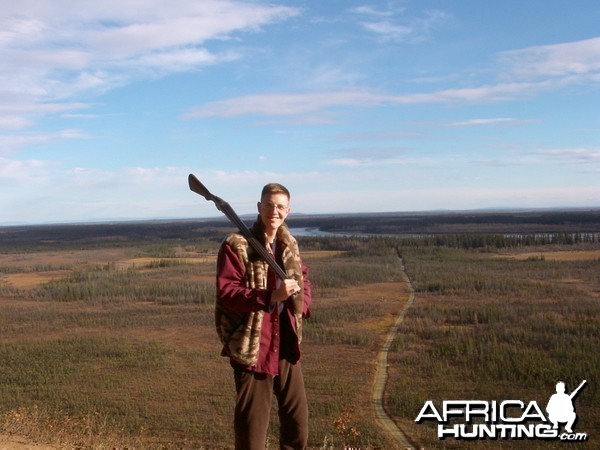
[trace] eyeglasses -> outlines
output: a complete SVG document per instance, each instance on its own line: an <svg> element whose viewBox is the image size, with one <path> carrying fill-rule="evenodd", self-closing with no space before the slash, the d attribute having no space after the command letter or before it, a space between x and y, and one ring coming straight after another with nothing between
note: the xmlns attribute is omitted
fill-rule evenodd
<svg viewBox="0 0 600 450"><path fill-rule="evenodd" d="M267 210L271 211L276 209L279 212L286 212L290 209L288 205L269 203L261 203L261 207L265 208Z"/></svg>

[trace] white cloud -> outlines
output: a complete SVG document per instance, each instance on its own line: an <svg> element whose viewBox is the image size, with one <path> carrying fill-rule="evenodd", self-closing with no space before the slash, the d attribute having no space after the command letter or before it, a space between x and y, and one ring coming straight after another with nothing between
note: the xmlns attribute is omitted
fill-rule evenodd
<svg viewBox="0 0 600 450"><path fill-rule="evenodd" d="M425 93L413 93L400 95L379 93L358 89L354 90L300 93L268 93L244 96L207 103L201 106L191 109L184 114L184 119L203 119L213 117L222 117L229 118L253 115L276 116L284 116L299 115L341 107L375 107L401 105L410 105L440 103L456 104L465 103L483 103L510 100L525 95L532 95L538 86L529 83L506 83L468 88L448 89Z"/></svg>
<svg viewBox="0 0 600 450"><path fill-rule="evenodd" d="M382 104L387 97L362 91L339 91L341 92L298 93L286 93L276 94L270 93L245 96L208 103L200 107L189 110L183 117L187 119L200 119L212 117L235 117L249 115L279 116L304 114L335 106L362 106Z"/></svg>
<svg viewBox="0 0 600 450"><path fill-rule="evenodd" d="M45 133L28 133L17 135L0 135L0 156L13 153L23 147L34 144L42 144L55 141L75 139L85 139L90 138L88 134L79 130L73 129L66 129L57 132Z"/></svg>
<svg viewBox="0 0 600 450"><path fill-rule="evenodd" d="M187 187L188 169L181 167L134 167L114 170L80 167L64 171L61 165L38 161L16 161L0 157L0 183L3 187L0 197L0 223L54 222L167 217L221 217L214 205L193 193ZM294 212L315 213L428 210L437 209L469 209L483 207L530 207L587 206L596 204L600 194L599 186L573 187L562 185L539 187L518 187L489 188L485 186L459 187L383 187L378 183L366 184L365 179L377 180L377 173L366 170L361 184L347 184L349 172L276 172L247 170L243 171L208 171L198 175L209 190L229 202L238 214L251 214L255 212L257 197L265 181L283 181L292 192Z"/></svg>
<svg viewBox="0 0 600 450"><path fill-rule="evenodd" d="M345 149L332 152L335 157L328 161L328 164L335 166L349 167L385 166L404 164L408 161L408 158L400 156L406 151L404 149L392 148L355 148L351 149Z"/></svg>
<svg viewBox="0 0 600 450"><path fill-rule="evenodd" d="M232 52L216 53L205 47L209 41L231 39L237 32L256 32L269 23L281 21L298 14L298 10L291 7L267 5L229 0L127 0L92 0L40 2L36 0L21 0L17 2L5 2L0 11L0 53L2 57L0 68L0 97L19 98L18 104L23 103L38 105L33 114L46 114L43 104L56 104L79 93L89 91L103 92L149 74L161 75L230 60L240 56ZM31 112L15 109L12 114L0 114L0 127L11 129L27 127L32 123Z"/></svg>
<svg viewBox="0 0 600 450"><path fill-rule="evenodd" d="M590 39L552 45L538 46L504 52L499 55L502 63L508 65L510 69L509 75L524 79L553 78L564 78L571 83L577 80L591 80L600 81L600 37Z"/></svg>
<svg viewBox="0 0 600 450"><path fill-rule="evenodd" d="M362 28L375 36L382 41L417 43L428 39L433 30L447 23L452 18L449 14L443 11L437 10L425 10L421 16L408 17L403 15L406 9L394 7L378 9L368 6L361 6L351 10L351 12L359 16L359 23Z"/></svg>
<svg viewBox="0 0 600 450"><path fill-rule="evenodd" d="M35 102L33 99L8 95L3 95L0 91L0 129L11 130L15 130L27 128L32 122L35 117L65 113L71 111L75 111L87 108L87 105L83 103Z"/></svg>
<svg viewBox="0 0 600 450"><path fill-rule="evenodd" d="M481 118L479 119L473 119L457 122L452 123L451 126L459 127L480 126L512 123L516 120L512 118Z"/></svg>
<svg viewBox="0 0 600 450"><path fill-rule="evenodd" d="M65 169L62 164L34 160L28 161L12 160L0 157L0 184L2 188L0 198L0 223L10 223L84 221L104 219L165 217L194 216L190 206L197 200L187 187L187 173L184 169L175 167L158 168L154 167L136 167L111 170L89 167L80 167ZM203 215L208 215L208 207Z"/></svg>
<svg viewBox="0 0 600 450"><path fill-rule="evenodd" d="M453 187L433 188L381 189L376 187L370 191L363 186L355 191L347 190L338 190L333 186L320 192L310 193L301 193L297 201L295 210L307 213L349 212L356 211L357 204L361 206L360 212L383 212L449 210L469 210L483 208L542 208L567 207L587 207L597 204L597 200L600 196L600 186L580 187L561 186L538 188L525 187L519 188L489 188L481 186L476 188L457 188ZM322 205L335 205L335 209L323 212Z"/></svg>
<svg viewBox="0 0 600 450"><path fill-rule="evenodd" d="M425 165L439 165L439 161L428 157L422 157L418 158L412 157L400 157L386 158L370 157L366 156L362 157L356 157L334 158L327 161L328 165L339 167L352 169L353 168L359 168L361 169L369 167L376 168L389 168L393 166L400 166L411 165L411 167L415 167ZM380 175L375 171L370 174L376 178ZM360 176L364 177L367 175L363 172Z"/></svg>
<svg viewBox="0 0 600 450"><path fill-rule="evenodd" d="M9 183L14 186L15 184L19 185L23 184L36 183L36 184L44 181L50 172L51 167L55 164L44 161L36 160L16 160L5 158L0 155L0 184Z"/></svg>
<svg viewBox="0 0 600 450"><path fill-rule="evenodd" d="M381 17L388 17L393 15L394 13L390 10L377 9L372 6L363 5L352 9L350 11L357 14L370 16Z"/></svg>
<svg viewBox="0 0 600 450"><path fill-rule="evenodd" d="M14 130L21 129L25 128L31 124L31 120L21 116L15 115L0 115L0 129L10 130Z"/></svg>
<svg viewBox="0 0 600 450"><path fill-rule="evenodd" d="M385 39L398 41L406 39L414 32L413 29L407 26L392 23L386 20L385 21L373 22L367 22L363 23L363 27L367 30L377 34L381 36Z"/></svg>
<svg viewBox="0 0 600 450"><path fill-rule="evenodd" d="M567 148L565 149L551 149L532 151L531 154L549 159L553 161L558 161L563 163L578 164L600 164L600 150L596 149L582 148Z"/></svg>
<svg viewBox="0 0 600 450"><path fill-rule="evenodd" d="M211 64L227 60L231 60L237 58L233 53L228 56L218 56L204 49L186 48L161 52L157 52L145 54L127 63L130 67L145 67L151 69L164 68L161 70L172 72L188 70L199 66Z"/></svg>
<svg viewBox="0 0 600 450"><path fill-rule="evenodd" d="M399 105L439 104L471 104L499 102L535 96L544 91L560 89L566 86L586 80L600 82L600 37L583 41L522 49L499 54L498 81L465 87L453 87L426 92L397 93L375 92L367 88L354 88L340 91L328 90L317 92L295 93L286 92L257 94L232 98L208 103L189 110L183 116L188 119L202 119L212 117L239 117L252 115L275 116L291 116L324 111L340 107L375 107ZM509 118L493 118L489 119L475 119L454 125L458 126L485 125L507 123L514 120ZM385 22L379 22L382 30L386 27Z"/></svg>
<svg viewBox="0 0 600 450"><path fill-rule="evenodd" d="M372 131L363 132L365 131L347 132L341 133L335 137L345 141L350 141L354 142L359 141L366 141L371 142L376 141L403 140L418 137L421 133L414 131L392 130L380 130Z"/></svg>
<svg viewBox="0 0 600 450"><path fill-rule="evenodd" d="M0 44L26 49L33 44L60 45L60 47L70 49L90 49L96 57L101 55L108 56L110 51L115 53L111 60L159 49L192 44L197 45L216 38L226 39L235 31L257 31L262 26L272 22L286 19L298 13L297 9L290 7L267 5L229 0L204 0L200 2L191 0L105 0L101 2L90 0L71 1L67 0L56 0L49 4L32 0L24 0L5 5L0 17L4 32L0 37Z"/></svg>

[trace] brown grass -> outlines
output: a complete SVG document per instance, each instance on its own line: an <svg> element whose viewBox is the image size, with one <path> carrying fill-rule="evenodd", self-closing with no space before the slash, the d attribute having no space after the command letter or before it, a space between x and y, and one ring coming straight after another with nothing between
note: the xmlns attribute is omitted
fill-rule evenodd
<svg viewBox="0 0 600 450"><path fill-rule="evenodd" d="M35 272L8 274L0 276L0 284L4 283L12 287L19 289L31 289L50 281L67 277L72 272L67 270L54 270L56 271Z"/></svg>
<svg viewBox="0 0 600 450"><path fill-rule="evenodd" d="M576 250L572 251L551 251L529 252L520 252L516 254L501 254L493 255L496 257L514 259L523 261L537 258L541 259L542 258L549 261L571 261L592 260L600 258L600 250Z"/></svg>
<svg viewBox="0 0 600 450"><path fill-rule="evenodd" d="M11 273L1 274L5 283L18 290L17 294L0 292L0 336L3 345L53 349L55 345L114 344L124 355L82 364L77 356L65 355L65 364L73 365L77 373L66 373L54 382L52 377L45 380L46 387L33 385L25 378L22 385L31 393L6 402L0 412L0 431L22 434L34 440L62 447L99 448L129 447L142 448L229 448L232 440L233 377L227 360L219 356L220 346L214 330L212 305L193 304L163 305L151 301L103 303L40 301L31 297L36 288L52 280L64 279L83 267L124 264L137 273L149 273L154 280L214 280L215 256L191 254L174 257L137 256L133 248L108 248L76 251L35 252L24 254L0 255L0 265ZM393 448L392 444L374 421L370 400L377 352L381 341L407 297L406 287L398 281L340 288L329 288L322 294L315 288L314 323L328 313L329 343L321 343L311 338L311 320L307 324L302 360L311 410L311 448L321 448L327 442L339 448L344 444L366 447ZM339 256L340 251L313 251L303 254L307 265ZM351 323L335 320L336 310L362 308L365 312ZM276 442L277 421L274 407L270 437L271 448ZM186 266L157 267L152 265L160 261L181 262ZM356 345L344 342L348 335L360 337ZM136 355L147 350L152 357L149 362ZM64 267L59 270L39 270L48 267Z"/></svg>
<svg viewBox="0 0 600 450"><path fill-rule="evenodd" d="M316 251L306 251L302 252L303 258L307 260L309 260L317 258L324 258L336 256L343 254L344 252L337 250L320 250Z"/></svg>
<svg viewBox="0 0 600 450"><path fill-rule="evenodd" d="M212 304L189 301L170 303L151 298L121 299L106 302L39 300L35 296L36 289L51 280L63 280L78 272L101 270L113 278L124 273L116 265L125 262L136 283L214 281L215 255L162 246L159 256L133 248L109 248L0 255L0 351L15 361L2 361L10 369L0 373L9 383L0 386L0 432L17 433L64 448L231 448L234 383L228 361L219 356L220 348L214 329ZM414 415L425 399L453 396L504 398L499 389L525 399L536 387L544 397L548 389L536 378L527 384L498 380L495 373L478 376L481 366L456 366L448 357L480 342L473 337L512 331L505 339L517 339L533 325L565 326L574 322L585 337L598 317L588 314L600 292L590 270L597 268L597 251L543 250L502 256L505 261L490 258L486 252L432 251L429 256L418 249L408 257L408 268L416 275L417 297L391 356L386 401L396 420L418 442L431 442L430 429L414 426ZM327 284L342 264L355 264L353 274L361 275L372 248L365 248L365 254L357 258L339 251L304 252L304 258L316 277L313 318L307 322L303 347L303 363L311 414L310 448L396 448L374 420L371 397L376 355L386 334L408 297L408 287L392 274L386 282ZM592 393L592 386L577 403L581 409L582 427L598 416L585 401ZM269 441L271 449L276 445L277 421L274 409ZM520 370L535 367L524 357L514 359ZM565 296L574 297L578 303L566 308ZM527 359L537 356L532 348ZM518 355L525 347L513 349ZM556 254L565 259L551 260ZM451 340L465 338L454 345Z"/></svg>
<svg viewBox="0 0 600 450"><path fill-rule="evenodd" d="M75 250L45 251L26 253L18 253L0 254L0 266L17 267L32 267L38 264L58 266L63 265L94 263L106 263L132 257L136 250L128 247L120 248L121 247L114 248L110 247L108 248L102 248Z"/></svg>
<svg viewBox="0 0 600 450"><path fill-rule="evenodd" d="M167 262L187 264L212 263L213 265L216 261L216 255L209 255L211 256L195 257L188 257L184 258L176 257L166 257L162 258L152 257L138 257L119 260L114 262L117 267L124 268L129 268L133 267L138 268L145 268L162 261Z"/></svg>
<svg viewBox="0 0 600 450"><path fill-rule="evenodd" d="M413 275L416 288L415 301L405 318L390 358L390 381L387 388L389 408L410 438L427 448L481 449L486 448L563 448L565 443L558 441L481 440L475 441L447 439L443 441L437 439L434 422L417 424L413 421L426 400L433 400L438 406L444 400L470 399L499 401L508 399L535 400L544 408L556 382L562 380L571 388L587 378L592 380L598 373L597 349L600 342L598 332L599 286L597 252L569 251L549 245L540 259L540 252L521 253L514 258L497 259L482 251L433 247L405 250L407 269ZM592 439L597 435L600 415L597 388L588 386L577 399L578 431L590 433L590 443L571 443L573 448L595 448ZM551 259L546 255L560 255L561 259Z"/></svg>

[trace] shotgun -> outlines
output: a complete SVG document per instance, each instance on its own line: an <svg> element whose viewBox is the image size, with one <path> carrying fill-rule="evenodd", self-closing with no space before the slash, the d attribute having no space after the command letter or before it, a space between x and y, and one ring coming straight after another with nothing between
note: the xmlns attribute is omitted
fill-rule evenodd
<svg viewBox="0 0 600 450"><path fill-rule="evenodd" d="M200 181L195 175L189 173L188 182L190 190L202 196L208 201L213 201L218 210L222 212L238 229L247 240L249 244L267 263L274 271L281 280L288 279L288 276L268 251L256 238L227 202L219 197L212 194Z"/></svg>
<svg viewBox="0 0 600 450"><path fill-rule="evenodd" d="M569 395L569 396L572 400L577 394L581 388L585 385L587 380L583 380L581 384L570 394Z"/></svg>

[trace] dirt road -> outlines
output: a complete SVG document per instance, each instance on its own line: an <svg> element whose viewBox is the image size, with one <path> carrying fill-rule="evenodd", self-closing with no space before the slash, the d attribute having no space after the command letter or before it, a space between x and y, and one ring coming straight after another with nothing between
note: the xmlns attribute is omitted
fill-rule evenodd
<svg viewBox="0 0 600 450"><path fill-rule="evenodd" d="M404 268L403 258L399 257L403 272L403 281L408 284L410 294L409 298L404 307L399 314L394 325L390 329L384 342L384 344L377 357L377 372L376 372L372 398L376 416L385 430L398 442L399 448L406 449L413 449L414 447L385 410L383 402L384 394L388 376L387 371L388 364L387 359L389 350L395 338L406 311L412 304L414 300L414 290Z"/></svg>

